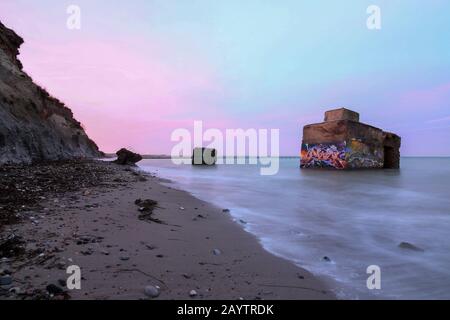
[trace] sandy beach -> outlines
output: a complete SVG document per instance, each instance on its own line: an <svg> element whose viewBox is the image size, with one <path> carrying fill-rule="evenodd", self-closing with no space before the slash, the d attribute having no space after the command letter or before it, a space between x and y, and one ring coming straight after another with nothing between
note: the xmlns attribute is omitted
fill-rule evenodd
<svg viewBox="0 0 450 320"><path fill-rule="evenodd" d="M0 238L3 244L8 243L9 247L3 246L0 268L3 275L11 275L11 285L1 287L0 299L152 299L144 292L147 286L158 288L159 294L155 299L333 299L333 295L319 279L288 261L274 256L264 250L255 237L245 232L224 208L217 208L194 197L188 193L172 188L168 182L157 177L138 172L136 167L121 166L103 162L81 162L74 166L79 174L69 176L75 180L93 171L88 182L73 184L74 190L50 192L39 191L39 200L31 207L20 207L15 215L19 217L15 223L2 226ZM64 285L67 278L66 268L71 265L80 266L82 275L81 290L67 290ZM139 199L151 199L158 203L152 215L146 215L135 201ZM48 285L57 288L55 294L49 296ZM67 177L56 178L62 185Z"/></svg>

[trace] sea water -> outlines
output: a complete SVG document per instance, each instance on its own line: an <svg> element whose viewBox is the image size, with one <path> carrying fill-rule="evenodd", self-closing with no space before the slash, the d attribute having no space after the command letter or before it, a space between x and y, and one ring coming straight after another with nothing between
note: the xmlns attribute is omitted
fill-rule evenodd
<svg viewBox="0 0 450 320"><path fill-rule="evenodd" d="M334 280L329 284L338 297L350 299L366 298L411 299L450 299L450 158L402 158L402 170L351 171L300 170L298 158L281 158L279 174L271 176L261 176L258 165L219 165L212 167L184 165L175 165L169 160L144 160L139 164L142 169L173 181L178 188L186 190L201 199L230 210L231 216L246 229L258 238L266 250L291 261L317 275ZM367 268L372 265L379 266L381 271L381 289L369 290L367 286ZM401 242L410 243L424 251L399 248Z"/></svg>

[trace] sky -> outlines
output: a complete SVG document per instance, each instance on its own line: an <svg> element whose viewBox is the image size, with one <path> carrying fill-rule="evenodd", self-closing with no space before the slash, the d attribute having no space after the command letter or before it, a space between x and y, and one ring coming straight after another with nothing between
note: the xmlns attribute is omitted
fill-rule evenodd
<svg viewBox="0 0 450 320"><path fill-rule="evenodd" d="M322 122L324 111L338 107L346 107L361 113L361 121L402 135L402 154L412 156L450 156L450 2L445 0L349 0L345 1L267 0L132 0L128 1L110 0L0 0L0 20L25 39L20 57L25 69L35 81L68 105L103 151L113 152L124 146L145 154L169 154L174 144L170 139L172 131L179 128L193 129L194 120L202 120L205 128L232 129L279 129L281 155L298 155L304 124ZM81 10L81 30L71 30L66 27L68 5L77 5ZM381 8L381 30L369 30L366 25L369 15L366 11L371 4Z"/></svg>

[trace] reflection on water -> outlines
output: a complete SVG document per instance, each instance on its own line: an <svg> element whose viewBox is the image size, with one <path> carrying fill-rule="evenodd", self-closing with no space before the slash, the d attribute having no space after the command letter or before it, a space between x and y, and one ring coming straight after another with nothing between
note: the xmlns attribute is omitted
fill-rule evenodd
<svg viewBox="0 0 450 320"><path fill-rule="evenodd" d="M198 197L224 208L230 208L234 217L248 222L246 228L260 239L265 248L274 253L291 260L314 273L328 276L337 280L336 291L344 298L450 298L450 158L404 158L401 170L357 171L299 170L299 159L281 159L280 172L274 176L260 176L258 167L253 165L220 165L213 167L175 166L168 160L145 160L140 164L142 168L173 180L181 188L188 190ZM381 266L382 278L382 290L370 291L366 288L366 268L370 265ZM424 252L398 248L400 242L408 242L422 248ZM326 255L331 261L323 260Z"/></svg>

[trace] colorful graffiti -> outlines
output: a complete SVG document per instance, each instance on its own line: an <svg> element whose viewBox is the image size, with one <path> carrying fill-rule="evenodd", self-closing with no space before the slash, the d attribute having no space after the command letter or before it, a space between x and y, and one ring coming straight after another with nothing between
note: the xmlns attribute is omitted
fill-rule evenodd
<svg viewBox="0 0 450 320"><path fill-rule="evenodd" d="M301 154L301 168L322 168L345 169L347 166L347 162L346 157L347 151L346 142L340 142L342 143L328 144L303 144Z"/></svg>
<svg viewBox="0 0 450 320"><path fill-rule="evenodd" d="M384 154L383 149L368 145L358 140L352 140L349 145L346 158L348 167L349 169L368 168L383 168L384 164Z"/></svg>
<svg viewBox="0 0 450 320"><path fill-rule="evenodd" d="M384 164L384 149L373 146L370 146L358 140L353 140L349 142L315 144L303 144L301 154L301 168L322 168L345 169L376 168L383 168Z"/></svg>

